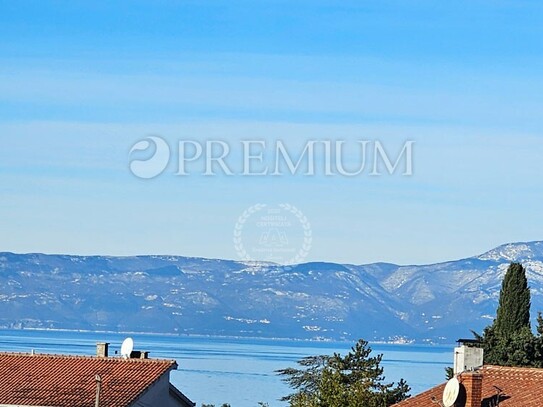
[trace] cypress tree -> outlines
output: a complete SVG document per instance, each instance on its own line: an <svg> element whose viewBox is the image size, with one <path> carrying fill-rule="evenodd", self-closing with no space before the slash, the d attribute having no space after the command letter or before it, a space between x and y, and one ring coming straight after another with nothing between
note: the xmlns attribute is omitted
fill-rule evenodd
<svg viewBox="0 0 543 407"><path fill-rule="evenodd" d="M531 297L524 267L518 263L512 263L509 267L503 281L500 293L499 305L497 311L497 316L492 325L485 328L482 336L474 335L482 342L485 354L485 363L506 366L537 366L541 364L539 354L543 353L543 344L539 347L537 338L532 334L530 323L530 315ZM541 322L543 332L543 318Z"/></svg>
<svg viewBox="0 0 543 407"><path fill-rule="evenodd" d="M494 330L496 335L503 338L507 338L525 328L530 328L530 310L531 302L530 291L524 267L518 263L511 263L504 278L500 294L499 305L497 311L497 317L494 324Z"/></svg>

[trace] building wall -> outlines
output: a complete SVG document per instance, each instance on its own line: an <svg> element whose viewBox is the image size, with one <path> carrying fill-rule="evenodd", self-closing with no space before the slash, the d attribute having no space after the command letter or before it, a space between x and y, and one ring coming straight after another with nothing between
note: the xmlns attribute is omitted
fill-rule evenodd
<svg viewBox="0 0 543 407"><path fill-rule="evenodd" d="M133 407L186 407L185 405L170 395L169 387L170 389L169 374L165 374L152 386L139 398L130 406Z"/></svg>

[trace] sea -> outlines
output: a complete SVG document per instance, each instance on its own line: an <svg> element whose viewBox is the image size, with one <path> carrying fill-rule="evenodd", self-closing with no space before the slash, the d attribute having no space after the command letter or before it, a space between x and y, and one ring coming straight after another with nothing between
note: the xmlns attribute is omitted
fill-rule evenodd
<svg viewBox="0 0 543 407"><path fill-rule="evenodd" d="M287 405L280 398L290 393L290 389L275 372L279 369L296 366L296 362L306 356L348 352L355 343L259 339L175 336L155 334L130 334L37 330L0 330L0 352L27 352L80 355L95 355L97 342L110 342L110 357L120 352L121 342L127 337L134 339L134 350L149 351L152 358L175 359L179 368L171 373L170 381L199 406L203 404L214 404L219 407L225 402L234 407L257 407L259 402L265 402L271 407L283 407ZM412 396L445 381L445 367L451 366L453 358L453 345L380 344L369 344L375 354L384 354L382 363L387 381L397 382L401 377L412 387Z"/></svg>

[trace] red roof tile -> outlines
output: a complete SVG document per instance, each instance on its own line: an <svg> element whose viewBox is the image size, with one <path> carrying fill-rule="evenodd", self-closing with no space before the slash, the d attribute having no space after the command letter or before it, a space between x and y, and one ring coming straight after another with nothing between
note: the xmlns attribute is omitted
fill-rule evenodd
<svg viewBox="0 0 543 407"><path fill-rule="evenodd" d="M177 367L175 361L148 359L136 359L106 358L48 355L10 354L0 353L0 404L7 404L37 406L74 407L93 407L95 403L96 387L96 375L100 375L102 382L101 388L100 405L104 407L123 407L127 406L166 373Z"/></svg>
<svg viewBox="0 0 543 407"><path fill-rule="evenodd" d="M543 369L506 367L486 365L478 371L483 375L482 407L493 406L498 392L496 387L503 390L499 405L501 407L540 407L543 402ZM432 402L433 396L438 401L442 401L442 396L445 385L444 383L416 396L395 405L399 407L434 407L438 405Z"/></svg>

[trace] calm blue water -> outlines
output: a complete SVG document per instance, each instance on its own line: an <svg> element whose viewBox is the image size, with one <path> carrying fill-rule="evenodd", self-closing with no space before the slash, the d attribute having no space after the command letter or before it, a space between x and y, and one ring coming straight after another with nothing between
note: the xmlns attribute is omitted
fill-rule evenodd
<svg viewBox="0 0 543 407"><path fill-rule="evenodd" d="M296 361L305 356L347 352L352 344L340 343L302 342L279 340L207 338L192 338L172 336L134 334L135 349L150 351L151 357L177 360L179 368L171 374L171 382L199 405L203 403L214 403L218 405L227 402L234 407L256 407L259 401L268 402L271 407L284 406L278 399L290 392L274 372L279 369L295 365ZM387 380L395 381L405 377L415 394L444 381L444 368L452 363L453 346L403 345L372 344L374 352L384 354L384 367ZM0 351L29 352L33 349L40 353L95 355L95 342L111 342L110 354L119 349L126 334L7 330L0 332Z"/></svg>

